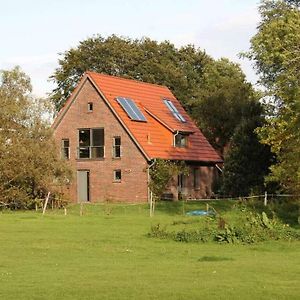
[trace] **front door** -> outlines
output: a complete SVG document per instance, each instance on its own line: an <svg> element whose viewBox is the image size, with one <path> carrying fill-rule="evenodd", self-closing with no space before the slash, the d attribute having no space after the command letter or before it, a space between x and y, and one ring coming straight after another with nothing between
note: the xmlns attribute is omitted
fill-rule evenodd
<svg viewBox="0 0 300 300"><path fill-rule="evenodd" d="M90 200L89 197L89 171L85 170L80 170L78 171L77 172L77 186L78 202L87 202Z"/></svg>

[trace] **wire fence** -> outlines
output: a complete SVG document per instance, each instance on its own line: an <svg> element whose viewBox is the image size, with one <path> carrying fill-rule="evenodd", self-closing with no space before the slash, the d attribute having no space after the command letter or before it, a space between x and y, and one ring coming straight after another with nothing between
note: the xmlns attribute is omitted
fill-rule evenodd
<svg viewBox="0 0 300 300"><path fill-rule="evenodd" d="M198 198L186 199L186 201L224 201L228 200L235 201L247 200L256 199L263 199L265 204L266 205L269 200L273 200L281 198L299 198L300 200L300 195L292 194L268 194L267 191L265 194L246 196L235 197L225 196L212 198L206 199L208 198Z"/></svg>

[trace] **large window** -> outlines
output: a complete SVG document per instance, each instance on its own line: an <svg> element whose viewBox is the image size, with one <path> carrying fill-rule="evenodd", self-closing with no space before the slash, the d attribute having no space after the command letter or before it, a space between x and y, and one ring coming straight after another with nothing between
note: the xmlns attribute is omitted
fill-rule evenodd
<svg viewBox="0 0 300 300"><path fill-rule="evenodd" d="M186 135L179 133L175 135L175 139L174 143L175 147L183 147L181 148L187 147L187 135Z"/></svg>
<svg viewBox="0 0 300 300"><path fill-rule="evenodd" d="M116 158L120 158L121 156L121 137L114 137L113 140L113 157Z"/></svg>
<svg viewBox="0 0 300 300"><path fill-rule="evenodd" d="M78 154L78 158L83 159L92 159L103 158L104 156L104 129L102 128L97 128L95 129L79 129L79 139Z"/></svg>
<svg viewBox="0 0 300 300"><path fill-rule="evenodd" d="M62 158L67 159L71 158L70 157L70 146L69 139L62 139L61 148L62 146L61 150Z"/></svg>

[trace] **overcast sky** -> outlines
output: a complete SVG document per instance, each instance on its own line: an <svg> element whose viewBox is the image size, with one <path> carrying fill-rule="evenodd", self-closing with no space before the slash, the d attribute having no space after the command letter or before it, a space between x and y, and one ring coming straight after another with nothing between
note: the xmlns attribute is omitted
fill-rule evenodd
<svg viewBox="0 0 300 300"><path fill-rule="evenodd" d="M259 16L257 10L259 0L122 0L53 0L49 1L39 0L0 0L0 34L1 38L0 57L0 69L8 69L18 64L31 77L35 95L44 96L55 86L48 79L58 65L58 54L78 45L80 41L97 34L105 36L115 34L132 38L139 38L146 36L159 41L168 40L178 46L193 44L202 49L215 58L225 57L240 63L249 81L255 83L256 77L250 63L238 58L238 53L249 49L249 40L255 34Z"/></svg>

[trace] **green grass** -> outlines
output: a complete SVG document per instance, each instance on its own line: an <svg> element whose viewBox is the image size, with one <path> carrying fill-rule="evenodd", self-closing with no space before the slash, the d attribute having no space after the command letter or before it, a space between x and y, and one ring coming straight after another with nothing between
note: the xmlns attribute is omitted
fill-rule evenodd
<svg viewBox="0 0 300 300"><path fill-rule="evenodd" d="M79 206L74 206L68 210L68 215L64 216L62 211L48 211L44 217L40 212L0 212L0 299L176 299L299 299L300 291L300 242L271 242L252 245L186 244L165 240L153 239L146 237L152 224L177 222L195 226L201 217L190 217L182 216L182 212L190 209L205 208L204 204L181 204L163 203L158 206L155 217L149 219L147 205L85 205L83 216L79 216ZM219 202L214 204L217 209L229 217L232 203Z"/></svg>

